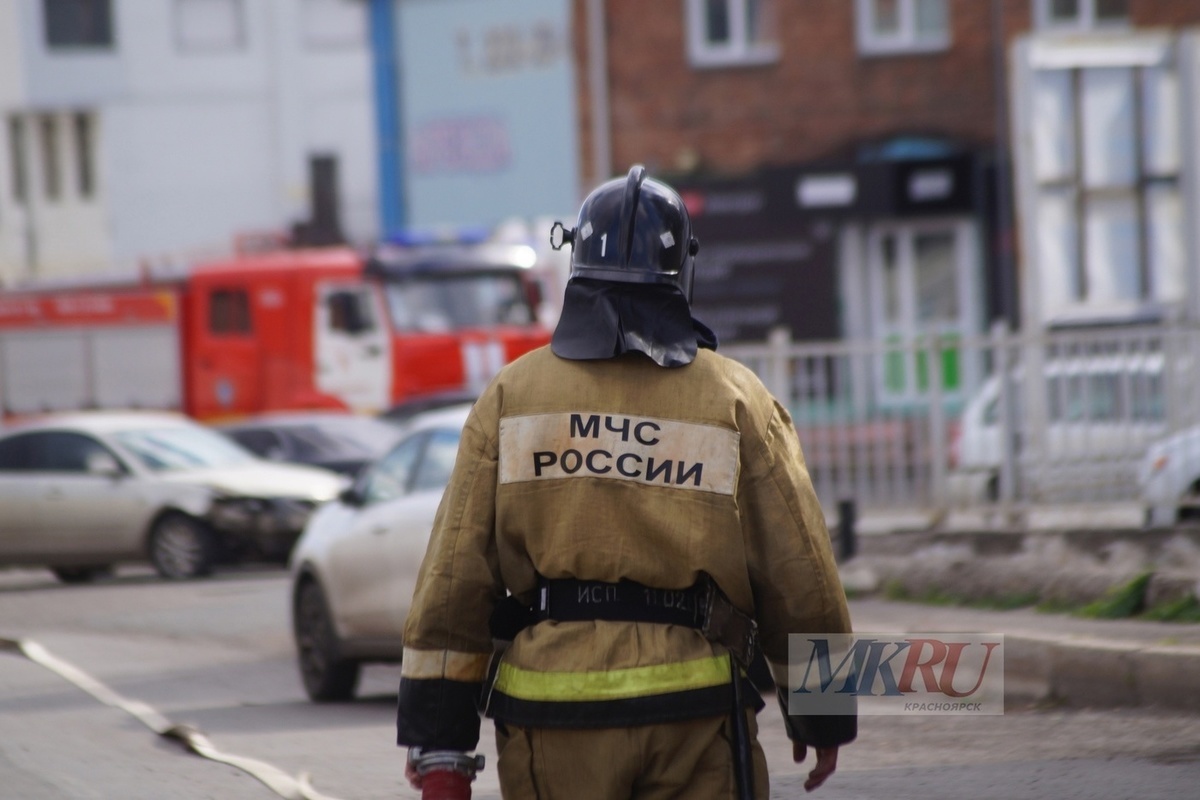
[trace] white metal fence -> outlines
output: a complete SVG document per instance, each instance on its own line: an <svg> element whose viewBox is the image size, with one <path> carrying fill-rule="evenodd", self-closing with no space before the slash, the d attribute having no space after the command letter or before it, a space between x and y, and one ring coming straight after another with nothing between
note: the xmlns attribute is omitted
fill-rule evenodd
<svg viewBox="0 0 1200 800"><path fill-rule="evenodd" d="M818 495L826 506L849 499L863 510L918 509L936 514L960 508L1018 510L1042 503L1063 504L1136 501L1136 470L1150 442L1200 422L1200 386L1195 365L1200 352L1200 328L1193 326L1151 326L1064 331L1032 336L995 329L990 335L973 338L946 335L880 342L793 343L780 331L763 344L727 346L720 351L748 365L792 412Z"/></svg>

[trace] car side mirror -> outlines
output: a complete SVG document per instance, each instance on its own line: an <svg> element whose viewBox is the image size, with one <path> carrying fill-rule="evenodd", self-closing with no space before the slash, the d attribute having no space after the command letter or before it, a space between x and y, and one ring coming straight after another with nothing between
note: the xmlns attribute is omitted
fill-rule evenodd
<svg viewBox="0 0 1200 800"><path fill-rule="evenodd" d="M91 452L86 458L85 464L86 472L91 475L116 478L121 476L124 472L120 464L109 452Z"/></svg>
<svg viewBox="0 0 1200 800"><path fill-rule="evenodd" d="M355 507L363 506L365 498L355 485L351 485L340 492L338 496L338 500L345 505Z"/></svg>

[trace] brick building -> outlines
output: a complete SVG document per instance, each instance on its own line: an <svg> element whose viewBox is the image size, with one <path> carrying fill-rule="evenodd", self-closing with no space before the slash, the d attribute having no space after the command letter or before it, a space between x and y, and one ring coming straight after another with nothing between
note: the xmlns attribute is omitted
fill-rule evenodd
<svg viewBox="0 0 1200 800"><path fill-rule="evenodd" d="M786 325L798 339L866 338L880 340L937 334L950 338L980 335L997 319L1038 327L1200 317L1195 160L1183 143L1194 140L1199 70L1193 24L1200 22L1198 0L669 0L575 0L575 24L583 186L640 162L681 189L692 207L701 245L695 303L727 340L758 339L773 326Z"/></svg>

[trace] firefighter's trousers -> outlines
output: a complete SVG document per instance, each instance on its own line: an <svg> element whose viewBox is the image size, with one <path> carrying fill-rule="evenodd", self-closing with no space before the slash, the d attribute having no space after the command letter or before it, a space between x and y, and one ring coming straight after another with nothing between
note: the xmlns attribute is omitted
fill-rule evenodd
<svg viewBox="0 0 1200 800"><path fill-rule="evenodd" d="M729 717L716 717L622 728L578 729L527 729L497 723L498 770L503 800L729 800L736 798ZM765 800L769 796L766 760L758 741L755 714L748 710L748 729L751 736L756 799Z"/></svg>

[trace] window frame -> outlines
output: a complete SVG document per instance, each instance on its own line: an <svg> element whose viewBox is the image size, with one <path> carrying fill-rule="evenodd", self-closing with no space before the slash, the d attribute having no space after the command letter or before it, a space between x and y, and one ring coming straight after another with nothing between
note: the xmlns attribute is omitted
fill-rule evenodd
<svg viewBox="0 0 1200 800"><path fill-rule="evenodd" d="M1032 11L1034 30L1043 33L1074 33L1087 31L1123 29L1132 26L1128 16L1120 20L1098 20L1096 16L1096 0L1079 0L1079 13L1074 21L1055 21L1051 19L1050 12L1053 0L1031 0L1033 5Z"/></svg>
<svg viewBox="0 0 1200 800"><path fill-rule="evenodd" d="M1169 231L1154 227L1160 223L1148 205L1156 196L1183 200L1187 188L1182 152L1175 154L1177 161L1164 165L1150 163L1156 155L1146 150L1153 138L1146 103L1150 71L1158 70L1161 78L1178 81L1179 66L1169 61L1160 64L1082 65L1053 70L1033 69L1033 89L1042 75L1064 78L1068 101L1061 134L1067 149L1061 154L1065 173L1044 172L1035 157L1031 177L1034 201L1040 209L1055 201L1067 215L1062 246L1065 287L1068 301L1079 307L1107 307L1113 304L1144 306L1156 300L1156 281L1170 270L1157 260L1162 255L1154 249L1156 235L1166 235ZM1129 119L1133 142L1132 175L1122 180L1097 181L1093 178L1087 166L1093 162L1089 130L1086 95L1089 76L1097 76L1102 70L1127 72L1132 113ZM1133 227L1133 270L1129 272L1106 271L1102 259L1112 258L1116 246L1105 247L1102 234L1118 228L1104 229L1102 211L1117 207L1118 202L1132 209L1127 222ZM1105 297L1104 277L1131 281L1131 290L1118 291L1116 297ZM1039 250L1039 269L1047 270L1052 256ZM1039 142L1036 129L1033 133L1035 149ZM1120 263L1129 263L1131 258L1119 258ZM1180 96L1170 108L1184 101ZM1181 140L1167 147L1181 147Z"/></svg>
<svg viewBox="0 0 1200 800"><path fill-rule="evenodd" d="M253 312L250 291L241 287L218 287L211 290L208 297L207 331L209 335L246 338L251 337L254 332Z"/></svg>
<svg viewBox="0 0 1200 800"><path fill-rule="evenodd" d="M780 47L777 41L751 42L745 26L746 4L754 0L724 0L729 14L730 24L730 42L726 45L715 45L707 40L705 33L707 18L706 0L687 0L684 7L687 50L689 62L695 68L713 68L766 65L778 61L780 56ZM773 14L778 6L777 0L761 0L765 12Z"/></svg>
<svg viewBox="0 0 1200 800"><path fill-rule="evenodd" d="M44 201L51 204L61 202L64 194L63 155L61 148L61 136L58 115L51 113L37 114L37 144L40 160L41 196Z"/></svg>
<svg viewBox="0 0 1200 800"><path fill-rule="evenodd" d="M90 4L100 13L102 19L97 24L100 36L92 40L52 41L53 29L50 21L55 15L50 8L55 5L60 6L59 14L64 13L61 9L73 6L77 9L84 9L89 0L42 0L41 4L42 40L47 52L115 50L117 42L117 38L113 0L90 0Z"/></svg>
<svg viewBox="0 0 1200 800"><path fill-rule="evenodd" d="M934 53L948 50L952 42L951 8L948 0L943 0L945 7L945 28L940 34L919 36L916 29L916 0L899 0L900 32L892 36L880 36L873 31L875 0L855 0L855 18L856 40L859 54L863 56L885 56Z"/></svg>
<svg viewBox="0 0 1200 800"><path fill-rule="evenodd" d="M70 127L74 156L75 188L78 197L83 200L93 200L97 194L96 168L96 122L95 115L86 111L75 111L70 116Z"/></svg>

